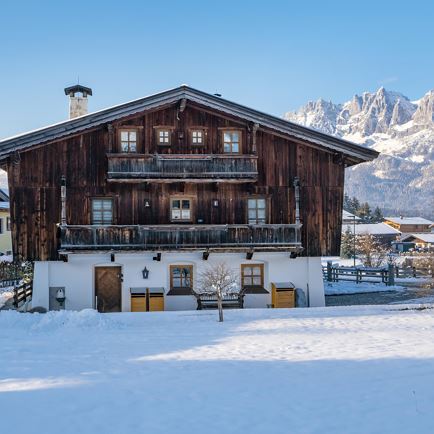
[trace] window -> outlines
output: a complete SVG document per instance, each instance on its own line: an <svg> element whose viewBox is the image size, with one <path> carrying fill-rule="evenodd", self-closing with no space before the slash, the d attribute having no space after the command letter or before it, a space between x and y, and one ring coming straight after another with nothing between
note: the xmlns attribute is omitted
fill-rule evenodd
<svg viewBox="0 0 434 434"><path fill-rule="evenodd" d="M7 217L6 220L6 229L7 231L11 231L11 221L10 217Z"/></svg>
<svg viewBox="0 0 434 434"><path fill-rule="evenodd" d="M225 130L227 131L223 131L223 143L224 153L238 153L240 152L241 132L239 131L231 131Z"/></svg>
<svg viewBox="0 0 434 434"><path fill-rule="evenodd" d="M3 234L4 232L4 219L2 218L0 218L0 234Z"/></svg>
<svg viewBox="0 0 434 434"><path fill-rule="evenodd" d="M244 293L268 293L264 287L264 264L241 264L241 285Z"/></svg>
<svg viewBox="0 0 434 434"><path fill-rule="evenodd" d="M171 131L168 129L157 129L156 131L157 143L158 145L165 146L170 146L171 142Z"/></svg>
<svg viewBox="0 0 434 434"><path fill-rule="evenodd" d="M189 295L192 293L193 285L193 266L189 265L171 265L170 268L170 290L167 295Z"/></svg>
<svg viewBox="0 0 434 434"><path fill-rule="evenodd" d="M121 144L121 151L126 153L131 152L137 152L137 131L133 130L121 130L120 132Z"/></svg>
<svg viewBox="0 0 434 434"><path fill-rule="evenodd" d="M92 224L97 225L111 225L113 222L113 199L95 198L92 201Z"/></svg>
<svg viewBox="0 0 434 434"><path fill-rule="evenodd" d="M192 206L192 201L188 198L171 198L171 221L192 221L192 214L191 210Z"/></svg>
<svg viewBox="0 0 434 434"><path fill-rule="evenodd" d="M195 130L192 130L191 133L191 144L194 145L204 145L205 143L205 134L204 130L200 130L199 129Z"/></svg>
<svg viewBox="0 0 434 434"><path fill-rule="evenodd" d="M266 224L266 200L263 198L252 198L248 200L248 224Z"/></svg>

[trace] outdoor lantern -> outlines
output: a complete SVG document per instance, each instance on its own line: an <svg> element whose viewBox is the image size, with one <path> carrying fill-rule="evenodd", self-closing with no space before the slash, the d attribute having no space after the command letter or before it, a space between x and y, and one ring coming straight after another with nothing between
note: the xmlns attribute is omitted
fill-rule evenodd
<svg viewBox="0 0 434 434"><path fill-rule="evenodd" d="M219 206L219 202L216 198L212 203L213 203L213 207L218 207Z"/></svg>
<svg viewBox="0 0 434 434"><path fill-rule="evenodd" d="M66 299L64 290L63 288L59 288L56 293L56 297L55 297L61 307L63 307L63 304L65 300Z"/></svg>
<svg viewBox="0 0 434 434"><path fill-rule="evenodd" d="M144 207L146 208L150 208L151 204L150 205L150 201L149 199L145 199L144 203Z"/></svg>
<svg viewBox="0 0 434 434"><path fill-rule="evenodd" d="M143 279L148 279L149 275L149 271L146 266L145 267L142 271Z"/></svg>

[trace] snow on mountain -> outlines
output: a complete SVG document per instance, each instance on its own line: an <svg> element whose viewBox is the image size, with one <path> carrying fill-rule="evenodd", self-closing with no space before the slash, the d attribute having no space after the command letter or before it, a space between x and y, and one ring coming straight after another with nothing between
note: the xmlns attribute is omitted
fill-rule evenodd
<svg viewBox="0 0 434 434"><path fill-rule="evenodd" d="M379 206L388 212L410 215L423 215L429 218L434 216L434 89L415 102L400 93L389 91L382 87L373 93L365 92L361 96L356 95L349 101L342 104L336 104L322 100L308 103L295 112L289 112L284 115L285 119L331 134L374 149L382 153L380 157L372 162L358 165L347 170L346 175L346 189L348 194L357 196L361 201L367 201L374 206Z"/></svg>

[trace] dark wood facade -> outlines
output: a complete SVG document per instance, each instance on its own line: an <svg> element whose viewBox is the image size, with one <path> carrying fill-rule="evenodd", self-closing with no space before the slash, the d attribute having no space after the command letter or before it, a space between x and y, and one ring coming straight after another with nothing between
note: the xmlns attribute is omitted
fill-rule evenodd
<svg viewBox="0 0 434 434"><path fill-rule="evenodd" d="M295 223L294 176L300 179L301 242L305 256L339 255L344 181L344 161L329 149L254 124L250 121L213 110L188 100L185 110L180 112L178 103L134 114L64 138L40 144L9 156L2 161L9 178L14 254L26 259L37 260L57 260L62 238L65 248L72 247L71 239L81 240L77 244L87 245L79 235L71 236L73 229L60 231L58 227L61 211L60 182L63 175L66 179L66 215L67 225L91 225L91 199L97 197L112 197L114 202L114 225L134 225L151 226L172 224L170 217L170 198L175 195L192 197L194 225L247 225L247 198L262 197L267 200L266 223L272 225L290 225ZM223 133L227 128L242 131L239 154L231 156L223 153ZM138 133L137 154L120 153L120 129L131 128ZM156 143L156 130L163 127L170 130L171 146L161 146ZM205 140L203 145L193 145L191 141L192 128L204 131ZM281 239L268 235L269 246L278 245ZM282 240L291 241L293 234ZM145 199L150 206L144 207Z"/></svg>

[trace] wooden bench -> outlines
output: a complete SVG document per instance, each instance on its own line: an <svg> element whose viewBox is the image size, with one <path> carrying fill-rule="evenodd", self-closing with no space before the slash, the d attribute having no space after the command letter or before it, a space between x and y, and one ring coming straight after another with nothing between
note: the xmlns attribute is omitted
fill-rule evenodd
<svg viewBox="0 0 434 434"><path fill-rule="evenodd" d="M217 296L214 294L210 294L203 293L199 294L196 294L197 304L197 310L216 309L218 308L217 300ZM228 309L243 308L243 300L244 296L243 292L238 294L227 294L223 296L222 303L223 309Z"/></svg>

